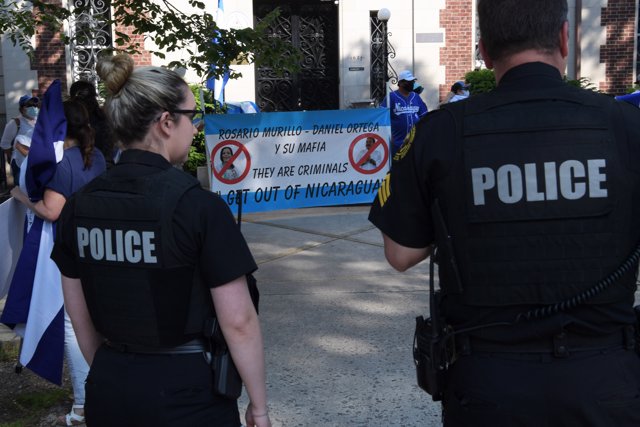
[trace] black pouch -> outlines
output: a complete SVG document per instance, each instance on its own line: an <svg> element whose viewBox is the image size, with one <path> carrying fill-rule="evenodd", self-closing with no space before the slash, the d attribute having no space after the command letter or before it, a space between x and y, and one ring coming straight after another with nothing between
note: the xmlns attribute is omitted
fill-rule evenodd
<svg viewBox="0 0 640 427"><path fill-rule="evenodd" d="M205 336L210 339L211 347L211 360L210 364L213 376L213 392L221 396L232 399L238 399L242 392L242 380L233 361L220 327L217 318L211 318L206 320L205 329Z"/></svg>
<svg viewBox="0 0 640 427"><path fill-rule="evenodd" d="M204 330L205 337L209 339L211 350L211 359L210 364L213 375L213 393L232 399L238 399L242 392L242 380L236 367L233 361L223 334L216 317L212 317L205 321ZM258 313L259 295L259 291L257 285L257 281L252 273L246 275L249 292L254 306Z"/></svg>
<svg viewBox="0 0 640 427"><path fill-rule="evenodd" d="M447 363L446 349L444 347L444 341L440 335L434 335L434 329L431 318L426 319L422 316L416 317L416 326L414 336L413 355L416 368L417 382L420 388L432 396L433 401L442 401Z"/></svg>

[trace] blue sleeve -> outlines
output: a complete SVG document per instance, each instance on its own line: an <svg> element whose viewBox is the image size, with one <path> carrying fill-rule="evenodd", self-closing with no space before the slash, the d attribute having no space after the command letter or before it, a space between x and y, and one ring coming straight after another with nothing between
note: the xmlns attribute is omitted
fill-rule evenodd
<svg viewBox="0 0 640 427"><path fill-rule="evenodd" d="M422 99L418 96L418 98L420 101L418 116L421 117L428 113L428 109L426 105Z"/></svg>
<svg viewBox="0 0 640 427"><path fill-rule="evenodd" d="M72 194L72 181L71 166L68 158L66 155L57 165L55 173L50 182L45 187L63 195L67 200Z"/></svg>

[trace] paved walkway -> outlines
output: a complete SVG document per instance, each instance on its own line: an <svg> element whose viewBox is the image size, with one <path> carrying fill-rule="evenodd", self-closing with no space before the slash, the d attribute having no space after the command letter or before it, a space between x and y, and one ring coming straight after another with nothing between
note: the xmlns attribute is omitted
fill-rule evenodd
<svg viewBox="0 0 640 427"><path fill-rule="evenodd" d="M265 337L268 384L271 417L274 426L371 427L408 426L434 427L440 425L439 405L417 387L411 349L415 316L424 313L427 307L427 264L422 265L403 275L392 270L384 259L380 233L366 220L369 207L359 207L317 208L244 215L242 230L259 265L256 275L261 292L260 315ZM13 335L0 326L0 341ZM247 402L244 394L240 401L243 413Z"/></svg>

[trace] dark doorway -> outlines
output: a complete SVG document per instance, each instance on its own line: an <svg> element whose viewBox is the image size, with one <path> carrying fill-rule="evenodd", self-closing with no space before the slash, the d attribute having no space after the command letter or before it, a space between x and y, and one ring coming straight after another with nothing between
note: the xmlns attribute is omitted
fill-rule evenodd
<svg viewBox="0 0 640 427"><path fill-rule="evenodd" d="M280 8L281 14L268 30L266 37L278 37L288 41L302 53L303 58L298 72L294 73L287 71L280 77L271 68L261 67L256 68L256 101L261 111L269 112L277 111L318 110L339 109L339 91L338 70L339 60L338 37L338 10L333 1L308 0L294 1L287 3L275 0L254 0L254 19L258 22L276 7Z"/></svg>

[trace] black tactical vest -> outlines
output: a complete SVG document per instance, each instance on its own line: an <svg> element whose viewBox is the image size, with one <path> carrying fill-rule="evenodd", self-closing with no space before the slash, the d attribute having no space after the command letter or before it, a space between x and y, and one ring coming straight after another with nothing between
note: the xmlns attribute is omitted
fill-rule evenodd
<svg viewBox="0 0 640 427"><path fill-rule="evenodd" d="M213 313L210 293L201 281L195 261L180 253L174 240L172 218L178 202L186 191L198 185L194 178L174 168L169 168L159 173L137 178L113 178L109 172L88 184L77 197L75 211L76 247L83 289L91 317L97 330L111 342L152 346L175 346L202 335L203 321Z"/></svg>
<svg viewBox="0 0 640 427"><path fill-rule="evenodd" d="M556 89L526 95L497 93L470 98L467 102L447 104L444 108L452 114L457 124L456 160L445 178L435 183L433 191L441 206L445 224L452 239L462 290L462 301L470 305L490 307L525 304L552 304L567 300L592 287L619 267L637 244L637 232L631 232L634 215L632 197L638 186L638 177L627 169L627 143L623 125L615 113L619 107L613 100L569 87ZM635 272L631 271L589 303L604 303L617 301L634 294ZM450 263L442 261L450 255L444 253L440 263L440 278L445 292L456 292L455 275ZM438 245L445 248L440 231Z"/></svg>

